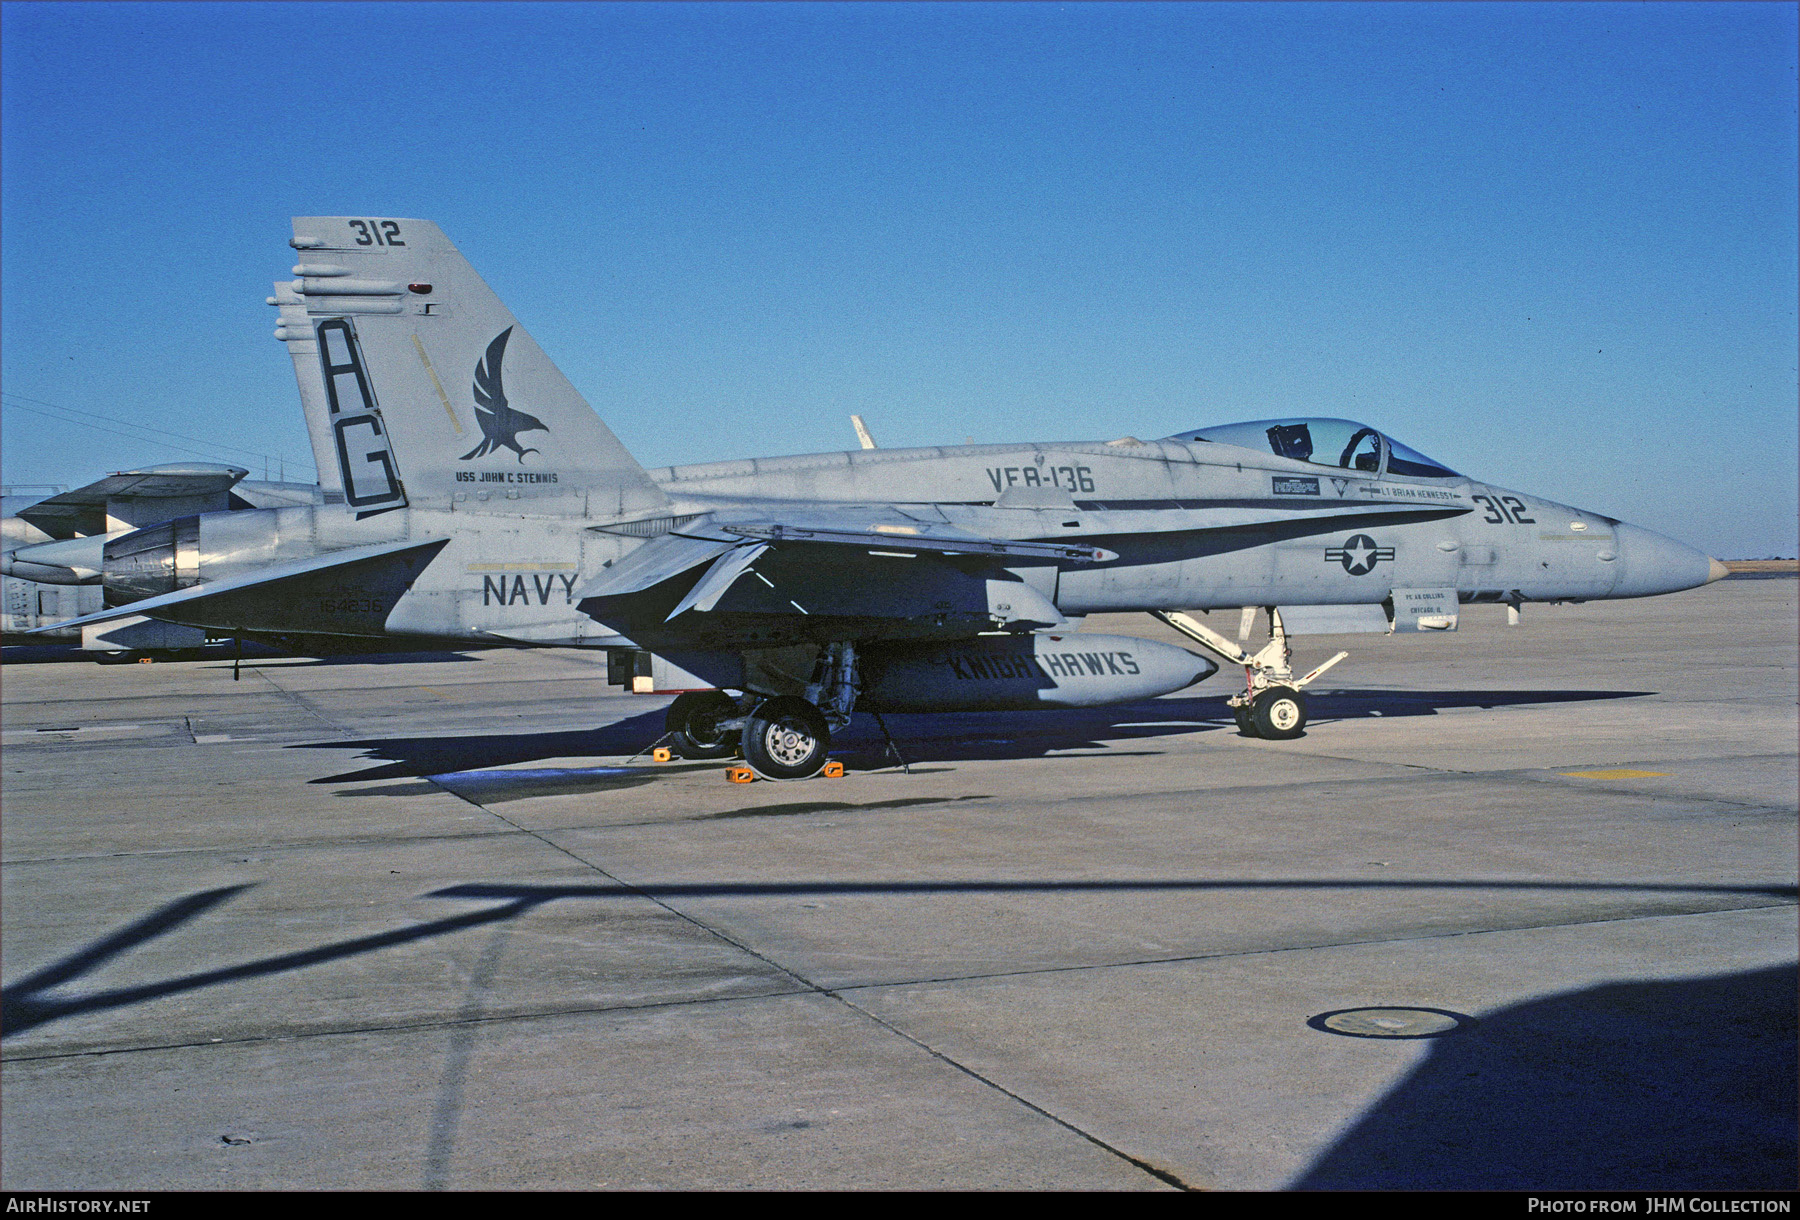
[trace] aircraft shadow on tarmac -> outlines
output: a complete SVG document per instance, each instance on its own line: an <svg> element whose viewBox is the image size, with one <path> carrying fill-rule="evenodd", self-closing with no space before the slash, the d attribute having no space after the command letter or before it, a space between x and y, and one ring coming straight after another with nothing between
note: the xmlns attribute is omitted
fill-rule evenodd
<svg viewBox="0 0 1800 1220"><path fill-rule="evenodd" d="M1513 1005L1434 1042L1430 1055L1292 1185L1303 1190L1794 1190L1800 1143L1796 1137L1796 968L1787 966L1685 980L1615 982Z"/></svg>
<svg viewBox="0 0 1800 1220"><path fill-rule="evenodd" d="M818 896L931 897L967 894L1032 894L1332 890L1459 890L1710 895L1730 899L1759 898L1793 902L1800 888L1792 885L1681 884L1652 882L1438 880L1428 879L1146 879L817 881L551 885L464 883L431 891L427 897L494 902L494 906L242 963L84 995L55 992L137 947L177 929L250 888L246 883L203 891L179 899L0 989L0 1037L13 1037L59 1018L126 1007L175 994L293 971L516 918L550 902ZM1663 1052L1653 1044L1641 1049L1641 1060L1600 1057L1589 1062L1580 1047L1553 1061L1518 1039L1494 1044L1521 1060L1514 1073L1546 1073L1582 1070L1623 1076L1655 1070L1649 1062ZM1760 1031L1767 1022L1725 1013L1689 1031L1716 1039L1748 1036L1740 1028ZM1330 1153L1311 1173L1352 1172L1376 1153L1359 1151L1352 1134L1338 1163ZM1495 1095L1492 1087L1480 1088L1466 1075L1443 1077L1471 1090L1483 1101ZM1654 1027L1657 1009L1630 1010ZM1491 1119L1495 1132L1510 1130L1503 1115ZM1421 1149L1437 1147L1428 1134L1419 1136ZM1551 1036L1567 1041L1574 1035L1553 1029ZM1372 1148L1383 1148L1382 1137L1370 1136Z"/></svg>
<svg viewBox="0 0 1800 1220"><path fill-rule="evenodd" d="M244 644L241 660L243 669L267 665L271 668L308 668L317 666L359 664L414 664L473 661L479 658L467 654L473 649L448 650L391 651L391 641L384 641L384 652L359 652L352 649L331 655L305 656L250 642ZM128 663L136 660L136 654L121 653L116 656L67 644L47 645L9 645L0 650L0 665L80 663L86 665ZM173 660L209 662L209 669L231 668L235 658L230 643L213 643L197 649L185 650Z"/></svg>
<svg viewBox="0 0 1800 1220"><path fill-rule="evenodd" d="M1198 732L1238 732L1223 697L1164 699L1101 707L1015 713L891 714L883 718L908 764L1035 758L1070 750L1103 750L1120 757L1119 744ZM361 758L386 764L314 778L316 784L454 775L552 758L628 756L648 752L663 732L663 707L592 729L523 734L406 737L306 743L292 748L364 751ZM1335 721L1435 715L1447 710L1537 705L1644 697L1655 692L1623 690L1403 691L1349 689L1317 692L1310 697L1313 730ZM833 740L833 753L854 769L875 769L894 765L885 738L874 716L862 715ZM590 772L569 771L536 777L563 792L628 787L653 781L660 771L629 775L599 767ZM395 795L392 788L370 791Z"/></svg>

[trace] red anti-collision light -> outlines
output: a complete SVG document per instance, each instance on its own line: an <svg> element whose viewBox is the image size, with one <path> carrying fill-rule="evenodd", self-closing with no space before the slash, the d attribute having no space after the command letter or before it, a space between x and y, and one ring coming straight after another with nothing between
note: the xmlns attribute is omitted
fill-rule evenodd
<svg viewBox="0 0 1800 1220"><path fill-rule="evenodd" d="M408 285L410 291L416 294L424 295L432 292L433 286L427 283L413 283Z"/></svg>

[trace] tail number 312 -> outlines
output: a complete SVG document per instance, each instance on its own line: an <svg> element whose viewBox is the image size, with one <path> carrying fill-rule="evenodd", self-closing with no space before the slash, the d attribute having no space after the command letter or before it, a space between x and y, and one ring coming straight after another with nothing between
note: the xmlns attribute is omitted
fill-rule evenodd
<svg viewBox="0 0 1800 1220"><path fill-rule="evenodd" d="M358 234L356 244L360 246L387 246L402 247L407 244L402 240L398 223L392 220L367 220L353 219L348 221L349 226Z"/></svg>

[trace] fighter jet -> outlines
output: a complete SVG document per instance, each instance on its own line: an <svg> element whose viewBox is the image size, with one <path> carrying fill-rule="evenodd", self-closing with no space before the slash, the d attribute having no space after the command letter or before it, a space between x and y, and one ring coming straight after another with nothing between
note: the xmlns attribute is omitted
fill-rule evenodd
<svg viewBox="0 0 1800 1220"><path fill-rule="evenodd" d="M1290 669L1289 630L1454 630L1460 603L1554 601L1646 596L1699 586L1724 574L1724 567L1691 547L1615 519L1471 479L1363 423L1298 417L1196 429L1165 438L858 450L643 469L433 223L408 219L304 217L293 222L299 263L273 296L325 482L322 505L202 515L107 542L102 571L112 614L145 614L226 634L326 633L419 642L605 648L613 680L635 691L680 691L667 725L689 757L741 754L758 774L789 779L814 775L852 712L1061 708L1148 698L1183 688L1215 672L1218 664L1183 647L1074 631L1081 617L1097 611L1151 611L1248 674L1230 703L1246 732L1279 740L1304 731L1307 685L1340 657L1300 677ZM1266 607L1271 640L1253 654L1186 611Z"/></svg>
<svg viewBox="0 0 1800 1220"><path fill-rule="evenodd" d="M320 491L312 484L246 480L247 470L229 465L191 462L167 464L116 472L74 490L34 496L7 496L0 506L0 628L6 643L79 640L82 648L110 655L177 652L205 645L206 632L198 628L137 617L81 628L70 621L103 610L104 547L109 540L138 529L204 513L317 503Z"/></svg>

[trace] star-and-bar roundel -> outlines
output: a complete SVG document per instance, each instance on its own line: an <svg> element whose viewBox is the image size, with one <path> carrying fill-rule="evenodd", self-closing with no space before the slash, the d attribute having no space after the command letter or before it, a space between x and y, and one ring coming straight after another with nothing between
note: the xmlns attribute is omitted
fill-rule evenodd
<svg viewBox="0 0 1800 1220"><path fill-rule="evenodd" d="M1348 538L1342 548L1327 549L1324 553L1325 562L1339 562L1348 575L1363 575L1373 571L1381 560L1393 561L1395 554L1394 548L1378 546L1368 535L1358 534Z"/></svg>

